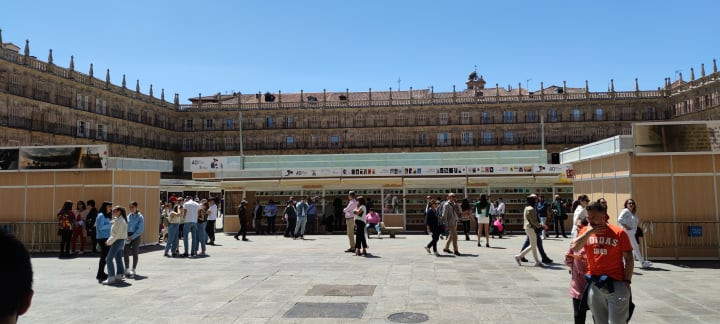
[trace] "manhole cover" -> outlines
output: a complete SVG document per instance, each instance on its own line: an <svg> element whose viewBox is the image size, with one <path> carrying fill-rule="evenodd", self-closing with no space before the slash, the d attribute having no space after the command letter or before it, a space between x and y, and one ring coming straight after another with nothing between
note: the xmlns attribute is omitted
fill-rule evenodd
<svg viewBox="0 0 720 324"><path fill-rule="evenodd" d="M391 314L388 318L389 320L396 323L420 323L425 322L429 320L429 318L426 314L410 312L404 312L400 313Z"/></svg>

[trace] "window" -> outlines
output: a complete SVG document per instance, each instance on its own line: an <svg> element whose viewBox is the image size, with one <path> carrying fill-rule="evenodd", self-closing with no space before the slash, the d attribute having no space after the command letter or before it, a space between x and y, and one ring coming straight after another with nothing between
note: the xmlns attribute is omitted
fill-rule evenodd
<svg viewBox="0 0 720 324"><path fill-rule="evenodd" d="M601 121L606 119L605 118L604 112L602 108L598 108L596 109L595 110L595 120Z"/></svg>
<svg viewBox="0 0 720 324"><path fill-rule="evenodd" d="M364 127L364 120L363 115L356 115L354 119L354 127Z"/></svg>
<svg viewBox="0 0 720 324"><path fill-rule="evenodd" d="M84 95L79 93L76 95L77 103L77 108L80 109L87 111L89 107L89 95Z"/></svg>
<svg viewBox="0 0 720 324"><path fill-rule="evenodd" d="M224 140L224 145L226 150L230 150L233 149L233 138L231 137L226 137Z"/></svg>
<svg viewBox="0 0 720 324"><path fill-rule="evenodd" d="M187 119L185 122L185 130L187 130L192 131L194 128L193 124L193 120L191 119Z"/></svg>
<svg viewBox="0 0 720 324"><path fill-rule="evenodd" d="M572 112L572 120L575 121L582 121L582 119L583 115L581 110L579 109L573 109Z"/></svg>
<svg viewBox="0 0 720 324"><path fill-rule="evenodd" d="M211 138L206 138L204 141L204 149L207 150L214 150L214 140Z"/></svg>
<svg viewBox="0 0 720 324"><path fill-rule="evenodd" d="M503 122L506 123L515 123L515 112L513 111L504 111L503 114Z"/></svg>
<svg viewBox="0 0 720 324"><path fill-rule="evenodd" d="M511 144L515 142L515 135L513 131L505 131L504 136L504 140L506 144Z"/></svg>
<svg viewBox="0 0 720 324"><path fill-rule="evenodd" d="M623 107L622 110L622 120L630 120L634 119L634 115L632 107Z"/></svg>
<svg viewBox="0 0 720 324"><path fill-rule="evenodd" d="M286 128L292 128L293 126L293 117L291 116L287 116L286 119Z"/></svg>
<svg viewBox="0 0 720 324"><path fill-rule="evenodd" d="M100 124L98 124L97 127L96 138L99 139L105 140L107 137L106 131L106 127L104 125Z"/></svg>
<svg viewBox="0 0 720 324"><path fill-rule="evenodd" d="M266 127L269 128L274 128L274 122L273 117L267 117L266 122Z"/></svg>
<svg viewBox="0 0 720 324"><path fill-rule="evenodd" d="M470 132L463 132L462 135L462 141L461 139L462 145L471 145L472 143L472 133Z"/></svg>
<svg viewBox="0 0 720 324"><path fill-rule="evenodd" d="M214 124L212 119L206 119L205 122L205 130L213 130L214 128Z"/></svg>
<svg viewBox="0 0 720 324"><path fill-rule="evenodd" d="M77 136L80 137L87 137L88 135L87 127L87 123L84 121L78 120L77 123Z"/></svg>
<svg viewBox="0 0 720 324"><path fill-rule="evenodd" d="M470 113L468 112L462 112L461 115L461 120L462 124L469 124L470 122Z"/></svg>
<svg viewBox="0 0 720 324"><path fill-rule="evenodd" d="M225 124L225 129L229 129L230 130L234 129L234 119L231 118L227 118Z"/></svg>
<svg viewBox="0 0 720 324"><path fill-rule="evenodd" d="M423 113L417 115L417 124L420 125L426 125L427 123L427 116Z"/></svg>
<svg viewBox="0 0 720 324"><path fill-rule="evenodd" d="M482 112L481 117L482 115L482 123L485 124L492 123L492 119L489 112L485 111L486 112Z"/></svg>
<svg viewBox="0 0 720 324"><path fill-rule="evenodd" d="M95 111L96 113L105 115L107 111L107 101L105 100L100 99L96 99L95 104Z"/></svg>
<svg viewBox="0 0 720 324"><path fill-rule="evenodd" d="M527 122L537 122L537 113L534 111L528 111L527 114Z"/></svg>
<svg viewBox="0 0 720 324"><path fill-rule="evenodd" d="M651 120L656 119L655 114L655 108L653 107L648 107L647 110L646 115L646 119Z"/></svg>
<svg viewBox="0 0 720 324"><path fill-rule="evenodd" d="M183 150L189 151L194 149L193 146L194 146L193 139L189 138L185 138L183 144Z"/></svg>
<svg viewBox="0 0 720 324"><path fill-rule="evenodd" d="M330 143L333 145L338 145L339 143L339 135L333 135L331 136L330 137Z"/></svg>
<svg viewBox="0 0 720 324"><path fill-rule="evenodd" d="M548 121L551 122L558 122L560 118L557 110L551 110L549 111L548 112Z"/></svg>
<svg viewBox="0 0 720 324"><path fill-rule="evenodd" d="M426 145L427 143L426 135L423 131L423 133L420 133L418 137L418 144L421 145Z"/></svg>
<svg viewBox="0 0 720 324"><path fill-rule="evenodd" d="M437 145L440 146L446 146L450 145L450 138L451 138L449 133L438 133L437 138Z"/></svg>
<svg viewBox="0 0 720 324"><path fill-rule="evenodd" d="M492 132L488 131L484 131L482 134L482 143L486 145L494 144L494 136Z"/></svg>
<svg viewBox="0 0 720 324"><path fill-rule="evenodd" d="M291 146L294 144L294 136L290 135L288 136L286 136L285 141L286 145Z"/></svg>
<svg viewBox="0 0 720 324"><path fill-rule="evenodd" d="M405 126L406 122L406 118L404 114L401 113L396 116L396 120L395 122L396 126Z"/></svg>
<svg viewBox="0 0 720 324"><path fill-rule="evenodd" d="M444 112L439 114L439 124L442 125L447 125L448 123L448 113Z"/></svg>

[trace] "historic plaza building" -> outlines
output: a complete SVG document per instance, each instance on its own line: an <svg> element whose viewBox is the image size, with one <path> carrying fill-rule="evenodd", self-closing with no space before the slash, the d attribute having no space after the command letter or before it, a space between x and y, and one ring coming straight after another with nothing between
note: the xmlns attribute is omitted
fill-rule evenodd
<svg viewBox="0 0 720 324"><path fill-rule="evenodd" d="M720 77L714 60L710 72L706 74L704 64L697 77L692 69L689 80L666 78L656 90L640 90L638 86L628 91L616 91L612 83L607 92L589 92L587 83L577 89L564 84L545 86L531 92L523 88L488 87L482 76L472 73L460 89L442 93L429 89L348 91L311 93L267 93L200 96L190 99L191 104L180 104L177 93L168 101L164 92L150 85L147 92L141 92L139 81L127 83L124 76L112 76L109 70L96 73L91 66L78 71L71 56L68 68L56 65L51 49L45 62L31 55L28 41L23 49L11 43L3 43L0 37L0 146L80 144L108 144L112 156L174 160L174 177L182 176L182 158L192 156L238 155L242 143L245 155L389 152L537 150L541 148L541 120L544 120L544 142L549 162L557 163L554 153L616 135L630 134L633 122L678 119L719 119L720 93Z"/></svg>

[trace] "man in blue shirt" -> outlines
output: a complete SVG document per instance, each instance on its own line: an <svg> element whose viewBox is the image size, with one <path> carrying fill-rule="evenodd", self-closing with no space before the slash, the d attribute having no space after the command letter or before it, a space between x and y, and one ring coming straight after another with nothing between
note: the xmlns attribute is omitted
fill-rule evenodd
<svg viewBox="0 0 720 324"><path fill-rule="evenodd" d="M124 248L124 260L126 269L130 269L126 273L126 277L134 277L138 261L138 251L142 235L144 231L144 218L138 209L138 203L135 201L131 201L129 208L130 213L128 216L128 234L127 241ZM133 266L130 268L129 256L131 251L132 252L133 258Z"/></svg>

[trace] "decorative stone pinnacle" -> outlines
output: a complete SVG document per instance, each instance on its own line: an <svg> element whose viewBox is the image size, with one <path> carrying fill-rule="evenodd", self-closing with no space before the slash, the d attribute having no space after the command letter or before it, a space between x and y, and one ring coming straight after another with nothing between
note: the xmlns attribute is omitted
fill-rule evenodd
<svg viewBox="0 0 720 324"><path fill-rule="evenodd" d="M53 58L52 49L49 49L48 62L48 64L53 64Z"/></svg>
<svg viewBox="0 0 720 324"><path fill-rule="evenodd" d="M29 56L30 52L29 45L29 39L26 39L26 43L24 51L24 55L26 56Z"/></svg>
<svg viewBox="0 0 720 324"><path fill-rule="evenodd" d="M122 79L122 88L125 89L126 89L126 78L125 74L123 74Z"/></svg>
<svg viewBox="0 0 720 324"><path fill-rule="evenodd" d="M90 66L89 72L89 76L92 78L94 73L93 68L93 63L91 63Z"/></svg>
<svg viewBox="0 0 720 324"><path fill-rule="evenodd" d="M72 71L74 71L74 56L71 55L71 61L70 59L69 69Z"/></svg>

